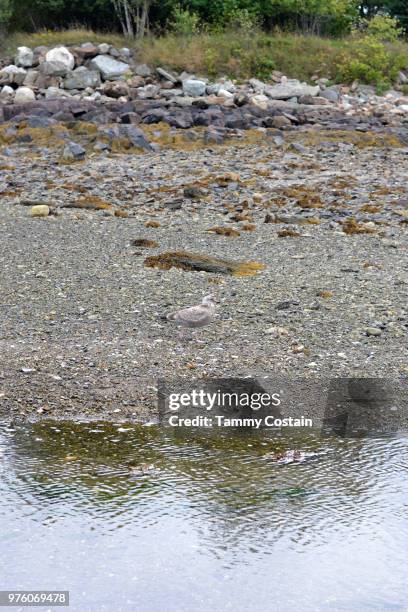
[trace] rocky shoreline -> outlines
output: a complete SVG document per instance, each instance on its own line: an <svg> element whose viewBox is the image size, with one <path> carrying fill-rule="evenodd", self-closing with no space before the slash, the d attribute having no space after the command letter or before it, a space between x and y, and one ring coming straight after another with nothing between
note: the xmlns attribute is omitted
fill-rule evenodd
<svg viewBox="0 0 408 612"><path fill-rule="evenodd" d="M184 94L165 98L165 86L152 98L95 96L85 90L55 99L46 98L47 88L32 89L36 99L24 103L14 99L0 106L0 221L2 233L0 323L0 414L11 419L65 418L148 419L156 412L156 391L158 378L290 376L304 378L359 376L403 378L408 374L407 325L407 233L408 211L407 174L408 114L386 97L347 108L352 92L342 93L337 101L313 104L328 89L323 82L293 99L277 100L244 83L248 100L238 105L241 88L225 97L207 90L215 84L205 83L205 93L194 98L184 95L185 81L173 75ZM167 311L196 303L207 293L214 293L219 307L216 322L186 342L164 318ZM74 72L103 54L132 67L133 75L102 83L128 85L138 69L132 58L105 48L91 51L86 44L81 66L75 54ZM34 50L26 74L36 70L49 51ZM288 88L300 85L275 75L279 81L266 87ZM141 89L155 85L157 77L146 74ZM265 107L252 101L257 95L268 98ZM57 81L59 87L72 75L68 72Z"/></svg>
<svg viewBox="0 0 408 612"><path fill-rule="evenodd" d="M96 45L88 42L74 47L35 48L19 47L14 58L4 58L0 63L0 121L17 120L28 113L27 103L38 103L31 106L34 115L61 121L90 120L99 123L151 124L163 122L177 128L186 129L196 126L210 126L217 128L246 129L256 127L288 128L293 125L334 121L365 123L373 127L389 126L397 127L408 125L408 98L403 92L408 76L401 71L394 89L383 96L376 95L374 88L356 83L350 86L332 85L328 79L315 75L312 85L291 79L277 71L272 71L268 84L254 78L242 83L224 77L214 81L186 73L176 74L161 67L154 68L138 63L130 49L119 49L107 44Z"/></svg>

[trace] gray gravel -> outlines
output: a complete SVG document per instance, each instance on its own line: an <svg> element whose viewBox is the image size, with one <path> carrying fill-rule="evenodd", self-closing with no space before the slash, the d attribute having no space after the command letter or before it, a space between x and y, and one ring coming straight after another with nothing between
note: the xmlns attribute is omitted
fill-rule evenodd
<svg viewBox="0 0 408 612"><path fill-rule="evenodd" d="M193 151L163 150L154 154L109 156L96 154L77 164L57 165L58 152L18 144L1 161L0 223L1 227L0 268L0 410L15 417L72 417L131 418L148 417L155 412L155 391L159 377L244 376L262 377L274 374L302 377L342 376L403 377L408 375L407 318L407 149L382 146L359 148L340 136L310 146L306 132L296 137L306 147L302 153L275 145L260 133L259 143ZM236 277L145 268L144 257L180 248L205 255L263 263L267 268L254 277ZM180 340L172 324L162 318L169 311L197 303L205 294L214 293L218 303L216 323L195 333L195 341ZM64 206L90 195L107 200L112 210L80 210ZM286 189L308 188L307 199L321 198L320 208L302 208ZM43 219L29 217L28 203L47 203L55 214ZM215 226L231 227L241 232L239 237L227 237L206 231ZM345 235L343 222L350 217L367 233ZM159 247L148 249L132 246L133 239L142 237L158 241ZM247 212L255 231L242 230L247 223L230 217ZM299 237L279 237L282 228L296 231ZM186 196L184 189L197 185L196 200ZM113 210L126 210L127 218L115 217ZM308 217L318 218L320 224L303 224ZM374 212L359 211L366 204L375 206ZM280 223L264 223L266 213ZM151 220L159 221L160 227L144 227ZM82 194L71 187L82 187Z"/></svg>

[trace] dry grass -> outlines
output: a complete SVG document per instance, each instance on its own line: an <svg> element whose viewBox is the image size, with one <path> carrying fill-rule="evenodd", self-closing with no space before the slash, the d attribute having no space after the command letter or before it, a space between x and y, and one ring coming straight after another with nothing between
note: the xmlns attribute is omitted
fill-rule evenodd
<svg viewBox="0 0 408 612"><path fill-rule="evenodd" d="M58 31L44 30L33 34L23 33L14 33L0 43L3 51L13 55L17 46L25 45L33 48L40 45L52 46L57 44L76 45L86 42L101 43L110 43L117 47L128 47L136 50L139 61L154 66L162 66L179 72L185 70L196 74L214 77L224 75L239 79L256 76L267 80L272 70L277 69L290 76L304 80L310 80L313 75L325 76L334 81L339 80L339 69L345 60L353 58L358 40L349 38L333 39L283 32L265 33L261 31L254 31L250 35L238 32L204 32L191 37L183 37L170 34L157 37L149 37L142 41L135 41L115 33L100 33L85 29L78 28ZM408 44L400 42L389 48L392 58L408 55ZM386 74L388 69L385 65L379 69L384 71L384 77L390 77Z"/></svg>
<svg viewBox="0 0 408 612"><path fill-rule="evenodd" d="M129 47L129 40L115 33L99 33L83 28L77 28L66 30L42 30L38 32L30 34L30 33L19 32L11 34L1 45L6 52L13 54L18 46L27 46L33 48L37 46L74 45L79 45L85 42L92 42L96 44L106 43L111 44L120 48L125 46Z"/></svg>

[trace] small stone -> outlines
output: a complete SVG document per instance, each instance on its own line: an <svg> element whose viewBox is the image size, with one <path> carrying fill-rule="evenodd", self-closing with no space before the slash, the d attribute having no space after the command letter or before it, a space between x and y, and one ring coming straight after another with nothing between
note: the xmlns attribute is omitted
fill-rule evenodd
<svg viewBox="0 0 408 612"><path fill-rule="evenodd" d="M48 205L36 205L32 207L31 208L29 212L29 216L34 217L48 217L50 213L50 209Z"/></svg>
<svg viewBox="0 0 408 612"><path fill-rule="evenodd" d="M367 327L364 331L367 336L380 336L382 333L381 329L373 327Z"/></svg>
<svg viewBox="0 0 408 612"><path fill-rule="evenodd" d="M178 83L178 78L171 74L171 73L160 67L159 66L156 70L157 73L166 80L171 82L174 84Z"/></svg>
<svg viewBox="0 0 408 612"><path fill-rule="evenodd" d="M269 327L271 328L267 328L264 333L267 335L277 335L277 327Z"/></svg>
<svg viewBox="0 0 408 612"><path fill-rule="evenodd" d="M282 115L278 115L272 118L272 127L279 129L280 129L291 126L292 124L290 120L286 116Z"/></svg>
<svg viewBox="0 0 408 612"><path fill-rule="evenodd" d="M184 197L189 199L198 200L205 196L206 194L205 190L200 187L190 186L185 188L184 187L183 193Z"/></svg>
<svg viewBox="0 0 408 612"><path fill-rule="evenodd" d="M63 153L63 158L67 160L81 160L85 158L86 150L82 146L77 143L70 141L65 147Z"/></svg>

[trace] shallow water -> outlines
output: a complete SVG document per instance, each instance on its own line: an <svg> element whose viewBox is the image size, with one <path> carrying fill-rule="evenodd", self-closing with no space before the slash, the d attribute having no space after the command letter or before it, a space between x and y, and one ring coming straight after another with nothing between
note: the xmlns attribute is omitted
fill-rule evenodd
<svg viewBox="0 0 408 612"><path fill-rule="evenodd" d="M0 572L2 589L70 590L72 611L202 612L232 610L240 612L342 610L359 611L408 610L407 569L408 565L407 474L408 440L407 436L349 439L300 433L278 436L260 432L205 434L201 432L175 433L152 427L126 425L55 423L0 426ZM301 460L277 461L273 454L301 450Z"/></svg>

